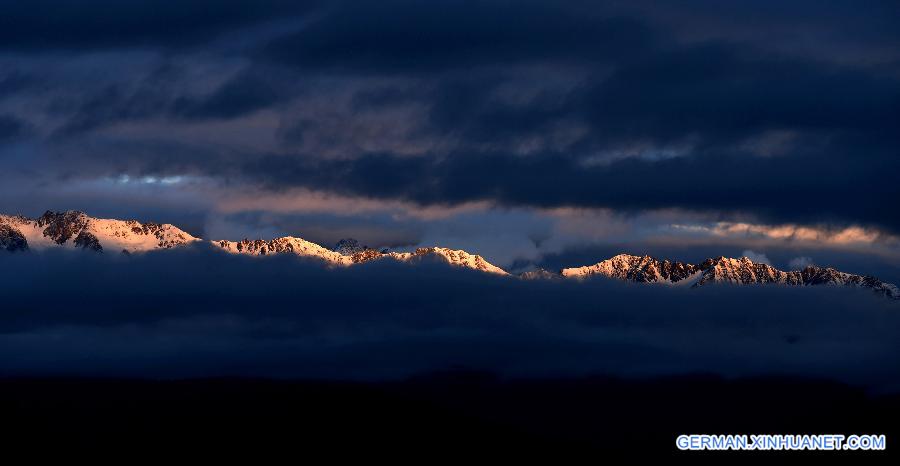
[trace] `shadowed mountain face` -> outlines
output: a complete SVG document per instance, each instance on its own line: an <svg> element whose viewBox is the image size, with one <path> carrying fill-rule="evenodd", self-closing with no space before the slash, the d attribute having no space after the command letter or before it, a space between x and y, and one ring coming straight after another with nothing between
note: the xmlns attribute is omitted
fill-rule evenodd
<svg viewBox="0 0 900 466"><path fill-rule="evenodd" d="M80 234L86 229L89 219L86 215L80 212L70 211L59 213L48 211L35 221L35 227L39 228L43 228L43 235L57 244L63 244L75 235Z"/></svg>
<svg viewBox="0 0 900 466"><path fill-rule="evenodd" d="M358 241L352 238L346 238L340 240L333 249L334 251L344 255L352 256L354 254L366 251L366 250L371 249L366 246L361 245Z"/></svg>
<svg viewBox="0 0 900 466"><path fill-rule="evenodd" d="M722 283L739 285L770 284L793 286L827 285L865 288L892 299L900 299L900 289L873 277L842 272L829 267L807 266L801 270L781 271L767 264L755 262L745 256L739 259L722 257L710 258L696 264L625 254L620 254L593 265L563 269L557 274L542 270L522 273L519 277L525 279L582 278L598 276L640 283L660 283L694 288L713 283ZM183 246L201 240L172 225L95 218L78 211L56 212L49 211L36 220L18 216L0 216L0 247L9 251L58 247L71 247L96 251L144 252ZM492 264L479 255L441 247L420 247L411 252L378 251L361 245L354 239L342 239L332 250L301 238L288 236L270 240L212 241L213 245L229 253L257 256L286 253L316 259L330 266L348 266L381 259L391 259L402 262L416 262L433 258L457 266L500 275L509 275L505 270Z"/></svg>
<svg viewBox="0 0 900 466"><path fill-rule="evenodd" d="M28 249L27 241L23 234L17 229L11 226L0 223L0 248L10 252L15 251L23 251Z"/></svg>

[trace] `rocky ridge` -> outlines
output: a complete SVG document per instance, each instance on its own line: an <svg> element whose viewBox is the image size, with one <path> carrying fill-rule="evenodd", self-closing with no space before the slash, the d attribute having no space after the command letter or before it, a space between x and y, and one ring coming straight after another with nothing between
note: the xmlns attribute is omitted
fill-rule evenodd
<svg viewBox="0 0 900 466"><path fill-rule="evenodd" d="M775 284L789 286L844 286L868 289L891 299L900 299L900 290L894 285L870 276L843 272L829 267L807 266L801 270L783 271L764 263L754 262L748 258L710 258L696 264L625 254L620 254L591 265L563 269L558 273L540 269L517 275L521 279L538 280L569 278L580 279L596 276L640 283L653 283L696 288L713 283L745 285ZM78 211L54 212L48 211L36 220L18 216L0 215L0 251L16 252L57 247L105 252L109 251L131 253L178 247L202 240L170 224L94 218ZM427 258L435 258L451 265L499 275L511 275L475 253L442 247L420 247L411 252L381 251L362 246L354 239L342 239L332 250L301 238L288 236L270 240L210 241L212 245L228 253L258 256L289 254L320 260L330 266L346 266L384 259L406 262L415 262Z"/></svg>
<svg viewBox="0 0 900 466"><path fill-rule="evenodd" d="M869 289L877 293L893 299L900 299L900 291L895 285L883 282L875 277L842 272L830 267L807 266L801 270L783 271L764 263L754 262L746 257L736 259L723 257L707 259L698 264L656 259L652 257L621 254L589 266L562 269L559 275L569 278L585 278L593 276L599 276L640 283L660 283L674 285L683 285L696 288L711 283L724 283L741 285L776 284L791 286L811 286L816 285L849 286Z"/></svg>

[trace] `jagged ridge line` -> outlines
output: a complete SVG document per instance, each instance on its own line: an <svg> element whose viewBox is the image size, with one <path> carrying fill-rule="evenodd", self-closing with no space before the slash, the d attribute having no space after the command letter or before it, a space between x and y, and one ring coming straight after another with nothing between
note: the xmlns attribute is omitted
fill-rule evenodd
<svg viewBox="0 0 900 466"><path fill-rule="evenodd" d="M809 285L848 285L868 288L895 299L900 299L900 292L895 285L883 282L874 277L847 273L835 269L811 266L797 271L782 271L767 264L755 263L747 257L735 259L722 256L708 259L698 264L657 259L650 256L618 255L589 266L566 268L555 274L544 271L521 273L520 278L552 278L556 276L581 278L596 275L643 283L689 284L693 288L709 283ZM57 245L65 245L71 238L73 246L100 251L104 250L97 234L114 243L131 244L132 252L175 247L201 240L170 224L143 223L133 220L97 219L78 211L48 212L35 220L20 216L0 215L0 249L14 250L29 248L26 236L14 226L28 225L41 232L41 237ZM337 252L301 238L287 236L270 240L208 241L227 252L255 255L266 255L272 253L292 253L303 256L319 258L331 264L352 265L382 258L391 258L404 262L427 255L439 255L450 264L509 276L505 270L490 263L481 256L464 251L438 247L420 248L411 253L381 252L368 248L352 247L345 253ZM134 235L151 237L129 242Z"/></svg>

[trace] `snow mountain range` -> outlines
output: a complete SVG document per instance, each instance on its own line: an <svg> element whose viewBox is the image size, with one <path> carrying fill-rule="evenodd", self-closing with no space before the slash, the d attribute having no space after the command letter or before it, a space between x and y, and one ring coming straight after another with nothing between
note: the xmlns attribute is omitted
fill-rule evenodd
<svg viewBox="0 0 900 466"><path fill-rule="evenodd" d="M598 276L642 283L658 283L679 286L699 287L711 283L725 283L741 285L760 284L777 284L791 286L833 285L866 288L892 299L900 299L900 291L896 285L883 282L874 277L842 272L830 267L808 266L801 270L783 271L764 263L754 262L746 256L738 259L722 257L707 259L698 264L656 259L650 256L637 256L626 254L621 254L589 266L561 269L560 276L568 278L582 278Z"/></svg>
<svg viewBox="0 0 900 466"><path fill-rule="evenodd" d="M92 250L99 252L121 252L129 254L178 247L202 240L170 224L142 223L135 220L121 220L93 218L80 211L55 212L47 211L40 218L32 219L21 216L0 215L0 250L14 251L40 250L55 247ZM288 236L267 240L254 240L244 239L240 241L217 240L210 243L228 253L259 256L286 253L320 260L331 266L348 266L373 260L385 258L406 262L432 257L454 265L502 275L509 275L506 271L490 263L480 256L463 251L440 247L419 248L412 252L401 252L379 251L363 246L353 239L342 240L333 250L300 238Z"/></svg>
<svg viewBox="0 0 900 466"><path fill-rule="evenodd" d="M774 284L789 286L808 286L825 285L864 288L889 298L900 300L900 291L895 285L883 282L874 277L847 273L829 267L808 266L801 270L781 271L767 264L755 262L746 257L737 259L722 257L707 259L697 264L657 259L652 257L621 254L592 265L562 269L558 274L541 269L520 274L518 278L531 280L609 278L633 282L677 286L698 287L713 283L724 283L741 285ZM0 251L23 251L56 248L84 249L99 252L120 252L130 254L177 247L204 240L195 237L171 224L143 223L132 220L98 219L77 211L56 212L48 211L36 220L18 216L0 215ZM212 245L228 253L261 256L286 253L318 259L330 266L346 266L383 259L411 262L425 258L436 258L452 265L510 277L508 272L492 264L479 255L442 247L421 247L412 252L394 252L369 248L352 239L341 240L332 250L298 237L287 236L270 240L210 241Z"/></svg>

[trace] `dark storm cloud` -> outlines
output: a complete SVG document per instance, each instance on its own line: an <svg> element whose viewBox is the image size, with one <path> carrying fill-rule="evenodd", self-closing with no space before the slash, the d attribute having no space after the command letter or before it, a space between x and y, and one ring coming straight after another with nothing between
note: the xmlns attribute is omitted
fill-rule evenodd
<svg viewBox="0 0 900 466"><path fill-rule="evenodd" d="M26 167L42 173L95 175L187 173L216 179L241 180L275 189L306 187L374 198L405 199L424 204L452 204L478 199L519 206L584 206L634 210L671 207L757 214L780 222L863 222L898 231L900 219L886 204L900 198L897 185L900 114L900 38L889 23L897 5L882 1L861 9L854 2L726 2L691 1L692 7L676 8L649 3L460 1L427 2L394 0L383 2L349 1L318 5L281 2L11 2L5 10L0 42L34 73L55 67L39 60L42 51L66 48L88 53L145 45L167 46L171 73L119 67L122 55L97 58L110 75L69 88L64 77L50 97L66 104L50 106L47 117L35 133L63 136L56 167ZM255 112L269 109L277 123L248 122L240 144L260 148L220 156L206 126L229 119L231 132ZM1 113L32 121L23 74L15 70L0 77L0 96L17 96L27 104ZM208 41L214 37L231 37L250 24L266 31L231 49ZM97 131L127 122L134 135L110 142L91 139ZM140 148L108 156L101 144ZM169 135L165 125L198 128ZM167 147L187 148L174 156ZM280 149L265 145L278 137Z"/></svg>
<svg viewBox="0 0 900 466"><path fill-rule="evenodd" d="M657 55L650 60L619 68L610 78L597 83L586 93L584 102L596 136L602 138L643 138L663 143L696 135L712 141L734 145L742 137L758 135L767 130L820 131L859 131L893 143L897 142L894 130L900 122L900 81L896 75L842 67L825 63L767 55L725 45L703 45Z"/></svg>
<svg viewBox="0 0 900 466"><path fill-rule="evenodd" d="M506 205L544 206L575 205L633 210L681 207L691 209L720 211L737 210L757 213L776 221L842 221L850 219L881 225L895 230L900 228L900 219L884 204L900 198L900 186L895 181L899 161L890 154L866 157L850 148L826 156L816 153L787 157L754 157L741 154L708 153L689 157L677 157L661 160L624 159L606 164L586 165L578 158L560 154L525 156L492 153L484 154L458 154L437 158L417 158L371 155L351 160L323 160L310 157L270 157L243 167L242 173L276 188L298 185L360 196L409 200L426 205L491 199Z"/></svg>
<svg viewBox="0 0 900 466"><path fill-rule="evenodd" d="M392 73L416 74L421 71L463 71L475 77L463 82L441 80L431 101L435 131L467 130L461 136L485 137L481 133L518 129L515 136L526 137L547 127L538 123L562 117L587 119L593 140L638 139L664 143L694 135L733 142L734 137L753 135L769 129L808 130L893 129L900 120L900 92L896 64L862 69L835 64L820 57L789 56L774 50L762 37L751 43L722 40L681 44L674 32L640 18L624 17L627 12L606 5L485 2L399 2L345 2L330 10L320 19L292 36L275 40L266 50L275 60L309 69L329 68L349 74ZM502 74L471 71L479 65L508 65L518 63L573 64L590 74L584 88L565 96L542 96L524 107L508 108L491 96ZM883 38L900 50L896 35L882 30ZM776 16L780 9L761 6L767 16ZM543 79L539 70L532 78ZM784 12L796 16L795 8Z"/></svg>
<svg viewBox="0 0 900 466"><path fill-rule="evenodd" d="M126 1L108 0L40 0L25 2L13 0L3 0L0 4L3 14L0 18L0 49L35 51L63 49L117 48L135 46L178 46L211 39L222 32L285 15L304 13L314 2L282 0L195 0L191 1L149 0Z"/></svg>
<svg viewBox="0 0 900 466"><path fill-rule="evenodd" d="M288 256L261 258L238 257L203 249L128 256L40 253L0 255L0 282L4 283L3 311L0 315L0 349L17 357L0 359L3 374L48 373L160 376L251 375L358 378L403 377L413 373L460 366L514 375L603 373L639 375L708 371L729 375L776 373L837 378L863 384L895 384L898 350L896 339L900 319L895 302L847 289L710 287L696 290L622 284L608 281L523 281L427 262L413 265L382 261L345 269L329 269Z"/></svg>
<svg viewBox="0 0 900 466"><path fill-rule="evenodd" d="M176 99L169 110L170 114L186 120L227 119L237 118L282 103L288 102L303 90L295 82L296 76L286 76L277 69L268 69L262 66L258 66L241 70L209 94L202 96L181 97Z"/></svg>
<svg viewBox="0 0 900 466"><path fill-rule="evenodd" d="M71 111L68 121L53 132L57 136L69 136L76 135L112 124L149 118L160 114L166 111L168 96L158 88L142 86L135 90L125 89L116 85L109 85L94 93L83 96L81 100Z"/></svg>
<svg viewBox="0 0 900 466"><path fill-rule="evenodd" d="M208 93L189 93L183 89L183 75L170 64L164 64L132 85L110 84L91 92L87 92L70 102L62 102L52 105L53 110L69 114L67 121L54 132L54 136L71 137L116 124L159 118L166 118L179 122L234 119L291 99L298 93L296 86L286 82L276 71L261 69L242 69Z"/></svg>
<svg viewBox="0 0 900 466"><path fill-rule="evenodd" d="M324 17L293 35L277 39L265 47L263 54L269 58L301 67L328 68L340 71L363 71L379 73L398 73L460 69L480 65L493 65L536 60L569 61L622 60L654 45L657 36L641 22L621 16L609 17L602 4L596 9L582 2L563 5L534 1L445 1L425 2L393 0L386 2L341 2L326 11Z"/></svg>
<svg viewBox="0 0 900 466"><path fill-rule="evenodd" d="M25 136L29 133L31 126L26 122L13 116L0 114L0 144L17 140Z"/></svg>
<svg viewBox="0 0 900 466"><path fill-rule="evenodd" d="M478 76L447 79L439 84L429 99L430 107L426 130L441 135L451 135L466 143L487 144L497 147L506 147L526 138L543 136L552 130L555 123L568 120L569 124L584 118L584 108L577 91L543 90L521 102L510 103L496 97L498 88L506 84L502 78Z"/></svg>
<svg viewBox="0 0 900 466"><path fill-rule="evenodd" d="M193 101L189 99L183 99L176 102L175 107L175 112L189 118L231 118L243 115L268 106L278 101L278 93L267 83L262 79L250 74L244 74L225 84L211 95L200 101Z"/></svg>
<svg viewBox="0 0 900 466"><path fill-rule="evenodd" d="M657 23L665 24L678 31L680 35L698 40L713 38L765 43L772 47L829 59L851 62L883 61L896 54L899 37L895 19L900 15L900 4L891 0L874 0L861 7L859 3L852 0L840 0L825 2L814 0L798 0L787 2L743 0L718 1L714 0L690 0L678 2L629 2L632 7Z"/></svg>
<svg viewBox="0 0 900 466"><path fill-rule="evenodd" d="M34 77L17 71L10 71L8 72L0 73L0 100L17 92L35 85L38 80Z"/></svg>
<svg viewBox="0 0 900 466"><path fill-rule="evenodd" d="M826 132L863 131L877 142L897 143L891 135L900 123L900 82L894 66L859 68L831 63L821 57L786 56L761 37L751 43L722 40L683 44L664 22L625 16L633 13L602 4L573 3L550 5L538 2L432 2L400 2L390 3L344 3L293 36L275 40L266 51L277 60L309 69L325 68L349 74L441 72L433 93L422 98L430 110L429 129L438 134L451 134L466 142L487 142L505 146L527 138L545 136L556 124L585 125L589 132L570 146L556 148L581 153L615 148L634 143L668 144L688 140L734 146L749 137L760 137L766 131ZM478 65L496 66L522 64L543 64L545 68L523 72L534 82L550 79L553 66L571 65L587 75L575 89L554 90L552 86L516 106L495 97L498 86L511 82L510 76L494 69L478 71ZM384 106L409 98L398 88L393 101L380 94ZM761 6L768 16L776 16L780 8ZM884 38L898 46L895 35L883 30ZM784 13L797 16L794 8ZM452 73L465 72L465 79Z"/></svg>

